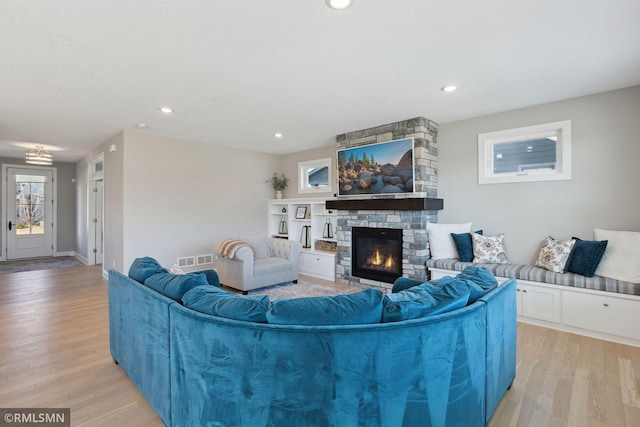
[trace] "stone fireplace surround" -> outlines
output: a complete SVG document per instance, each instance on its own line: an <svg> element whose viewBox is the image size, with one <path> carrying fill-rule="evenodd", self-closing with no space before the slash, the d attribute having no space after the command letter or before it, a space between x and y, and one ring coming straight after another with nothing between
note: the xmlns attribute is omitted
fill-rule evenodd
<svg viewBox="0 0 640 427"><path fill-rule="evenodd" d="M443 209L443 200L437 198L437 171L438 163L437 140L437 123L421 117L420 117L336 136L337 150L362 146L405 138L414 137L414 155L415 174L414 179L415 193L394 195L373 195L369 198L361 198L341 197L336 200L327 201L327 209L337 210L337 220L336 235L337 241L336 272L336 282L358 287L375 287L386 293L391 292L392 284L364 278L352 276L351 239L351 227L362 227L402 229L403 240L402 259L402 276L428 281L428 274L425 263L429 258L429 245L427 227L428 222L437 222L437 211Z"/></svg>

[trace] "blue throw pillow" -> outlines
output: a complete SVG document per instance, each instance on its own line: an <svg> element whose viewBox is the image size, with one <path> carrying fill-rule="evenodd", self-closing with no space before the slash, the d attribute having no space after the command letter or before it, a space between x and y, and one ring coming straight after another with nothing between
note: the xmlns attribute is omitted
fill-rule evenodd
<svg viewBox="0 0 640 427"><path fill-rule="evenodd" d="M473 254L473 245L472 240L471 233L462 233L458 234L454 233L451 233L451 236L454 242L458 255L458 260L461 262L472 262L474 257ZM483 230L478 230L474 232L482 236Z"/></svg>
<svg viewBox="0 0 640 427"><path fill-rule="evenodd" d="M185 307L207 314L237 320L252 322L267 323L266 315L270 307L270 301L268 295L254 296L241 295L226 291L214 286L199 286L190 290L182 296L182 301Z"/></svg>
<svg viewBox="0 0 640 427"><path fill-rule="evenodd" d="M460 273L455 277L462 280L468 280L470 283L471 292L468 303L469 304L474 302L499 285L495 277L489 268L476 266L468 266Z"/></svg>
<svg viewBox="0 0 640 427"><path fill-rule="evenodd" d="M383 294L379 290L370 288L356 293L333 296L320 297L276 299L272 303L271 308L267 314L267 322L273 324L300 325L350 325L379 323L381 319Z"/></svg>
<svg viewBox="0 0 640 427"><path fill-rule="evenodd" d="M600 241L585 241L575 237L571 238L576 240L576 241L569 258L567 265L566 271L582 275L586 277L593 277L596 269L602 258L608 243L608 240Z"/></svg>
<svg viewBox="0 0 640 427"><path fill-rule="evenodd" d="M141 283L144 283L146 279L157 273L167 273L167 270L161 267L159 263L153 258L149 257L145 257L141 258L136 258L133 262L130 268L129 273L129 277Z"/></svg>
<svg viewBox="0 0 640 427"><path fill-rule="evenodd" d="M180 301L185 293L197 286L209 286L205 275L192 273L186 274L181 274L159 273L147 278L144 282L145 285L170 298L176 301Z"/></svg>
<svg viewBox="0 0 640 427"><path fill-rule="evenodd" d="M468 281L450 277L443 278L419 285L395 294L384 295L384 304L382 318L382 322L393 322L430 316L458 309L467 305L471 291Z"/></svg>

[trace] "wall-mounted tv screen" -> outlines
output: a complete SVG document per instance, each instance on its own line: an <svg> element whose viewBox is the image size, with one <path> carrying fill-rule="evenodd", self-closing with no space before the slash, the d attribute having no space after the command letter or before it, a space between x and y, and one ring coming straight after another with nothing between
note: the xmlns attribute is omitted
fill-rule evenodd
<svg viewBox="0 0 640 427"><path fill-rule="evenodd" d="M338 188L338 196L362 196L376 194L414 193L414 167L413 154L414 142L413 138L406 138L397 140L351 148L337 150Z"/></svg>

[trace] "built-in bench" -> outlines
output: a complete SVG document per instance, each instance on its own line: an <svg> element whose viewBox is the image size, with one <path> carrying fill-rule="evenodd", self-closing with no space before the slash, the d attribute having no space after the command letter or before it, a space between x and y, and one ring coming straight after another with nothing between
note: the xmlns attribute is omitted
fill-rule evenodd
<svg viewBox="0 0 640 427"><path fill-rule="evenodd" d="M456 259L429 259L426 264L430 272L432 280L447 276L455 276L469 265L477 265L489 268L500 282L512 277L517 279L517 312L519 321L640 347L640 330L637 326L640 322L640 284L636 284L598 276L590 278L573 273L555 273L545 269L528 265L510 264L475 264L468 262L461 262Z"/></svg>

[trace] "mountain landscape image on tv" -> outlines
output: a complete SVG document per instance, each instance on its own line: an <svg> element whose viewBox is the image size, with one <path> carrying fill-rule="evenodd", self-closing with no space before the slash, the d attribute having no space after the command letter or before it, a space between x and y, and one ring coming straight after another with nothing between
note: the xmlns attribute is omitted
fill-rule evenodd
<svg viewBox="0 0 640 427"><path fill-rule="evenodd" d="M414 193L414 187L413 138L407 138L392 141L339 150L337 151L338 184L339 196L351 196L381 194Z"/></svg>

